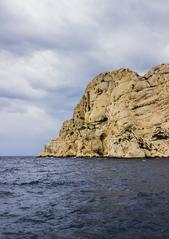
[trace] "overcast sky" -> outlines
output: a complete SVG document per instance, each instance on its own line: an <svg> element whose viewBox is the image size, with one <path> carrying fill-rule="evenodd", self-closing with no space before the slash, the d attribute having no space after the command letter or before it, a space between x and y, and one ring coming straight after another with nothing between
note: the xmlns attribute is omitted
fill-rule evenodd
<svg viewBox="0 0 169 239"><path fill-rule="evenodd" d="M93 77L101 72L123 67L128 67L142 74L152 67L161 63L169 63L169 0L67 0L0 0L0 6L0 155L34 155L43 150L43 145L49 141L51 137L56 136L63 120L71 118L73 109L78 102L87 84Z"/></svg>

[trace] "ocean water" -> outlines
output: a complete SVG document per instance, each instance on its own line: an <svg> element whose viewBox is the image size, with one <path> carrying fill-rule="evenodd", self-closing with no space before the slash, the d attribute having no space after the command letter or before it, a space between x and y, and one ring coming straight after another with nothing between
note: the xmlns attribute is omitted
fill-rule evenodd
<svg viewBox="0 0 169 239"><path fill-rule="evenodd" d="M70 158L64 159L46 158L24 157L0 157L0 239L21 239L30 238L34 239L38 238L69 239L129 239L127 238L137 239L141 238L150 239L169 238L169 159L149 159L145 160L137 159L128 160L118 159L80 159Z"/></svg>

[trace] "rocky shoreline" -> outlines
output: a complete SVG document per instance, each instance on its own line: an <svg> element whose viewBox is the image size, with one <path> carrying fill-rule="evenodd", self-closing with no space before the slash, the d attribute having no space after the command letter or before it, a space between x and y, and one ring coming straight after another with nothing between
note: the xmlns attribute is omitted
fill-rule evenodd
<svg viewBox="0 0 169 239"><path fill-rule="evenodd" d="M169 157L169 64L162 64L153 68L143 76L138 75L137 73L129 69L121 69L101 74L95 77L88 85L79 103L75 108L72 119L68 120L64 122L58 138L52 139L50 143L45 145L44 152L40 153L39 157L89 157L122 158Z"/></svg>

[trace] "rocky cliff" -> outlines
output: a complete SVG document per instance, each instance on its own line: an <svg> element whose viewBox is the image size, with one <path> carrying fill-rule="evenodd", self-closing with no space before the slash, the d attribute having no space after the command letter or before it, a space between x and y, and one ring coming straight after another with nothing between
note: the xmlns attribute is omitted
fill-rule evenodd
<svg viewBox="0 0 169 239"><path fill-rule="evenodd" d="M165 157L169 156L169 64L162 64L152 69L142 77L130 69L121 69L100 74L89 83L79 103L74 109L73 118L64 122L58 138L52 139L50 143L45 145L44 152L39 156L52 156L61 157L76 156L80 157L83 156L90 157L94 156L101 157L154 157Z"/></svg>

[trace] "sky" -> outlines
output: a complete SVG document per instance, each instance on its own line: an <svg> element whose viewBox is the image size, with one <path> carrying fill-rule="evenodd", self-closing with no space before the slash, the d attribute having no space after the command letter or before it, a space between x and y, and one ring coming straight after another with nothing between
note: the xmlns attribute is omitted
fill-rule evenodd
<svg viewBox="0 0 169 239"><path fill-rule="evenodd" d="M169 33L168 29L169 17L169 0L163 0L59 0L0 0L0 7L0 155L36 155L43 150L43 145L49 142L51 138L57 136L63 121L72 117L73 109L81 97L88 82L99 73L123 67L131 68L142 75L151 68L159 64L169 62Z"/></svg>

